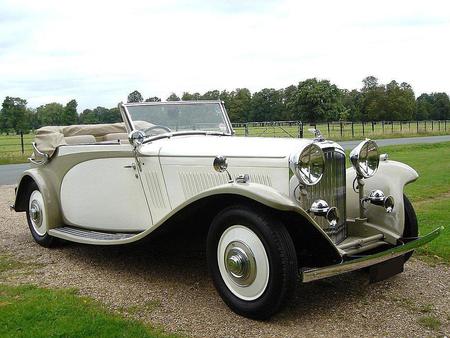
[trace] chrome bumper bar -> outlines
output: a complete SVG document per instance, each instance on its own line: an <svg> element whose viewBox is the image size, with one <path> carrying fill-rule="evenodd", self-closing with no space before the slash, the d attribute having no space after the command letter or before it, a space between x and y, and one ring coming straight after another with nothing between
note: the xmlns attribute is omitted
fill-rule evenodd
<svg viewBox="0 0 450 338"><path fill-rule="evenodd" d="M440 235L441 231L445 228L441 227L424 236L409 242L375 254L355 259L338 264L330 266L306 270L302 272L302 280L304 283L333 276L340 274L357 270L377 264L402 255L415 249L431 241Z"/></svg>

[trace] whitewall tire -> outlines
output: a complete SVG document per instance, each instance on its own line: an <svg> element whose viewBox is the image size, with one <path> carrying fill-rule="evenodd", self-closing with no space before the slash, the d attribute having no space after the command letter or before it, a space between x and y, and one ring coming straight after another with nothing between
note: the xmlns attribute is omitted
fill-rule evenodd
<svg viewBox="0 0 450 338"><path fill-rule="evenodd" d="M44 198L36 183L34 182L30 184L28 191L28 202L26 214L29 227L31 233L35 241L39 244L45 247L49 247L53 246L56 242L54 237L48 235L48 220L46 211Z"/></svg>
<svg viewBox="0 0 450 338"><path fill-rule="evenodd" d="M296 287L298 273L296 253L291 237L282 223L267 210L257 205L251 206L238 205L227 208L219 213L213 221L209 230L207 242L207 251L208 267L216 289L226 304L235 312L246 317L257 319L266 319L279 310Z"/></svg>

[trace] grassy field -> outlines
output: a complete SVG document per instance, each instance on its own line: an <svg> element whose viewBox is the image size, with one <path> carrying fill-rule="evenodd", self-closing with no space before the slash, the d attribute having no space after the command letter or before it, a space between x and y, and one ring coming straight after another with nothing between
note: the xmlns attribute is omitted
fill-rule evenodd
<svg viewBox="0 0 450 338"><path fill-rule="evenodd" d="M420 234L425 234L430 232L440 226L444 226L443 234L438 238L422 248L417 252L421 255L433 258L433 260L444 262L450 265L450 148L450 142L443 143L403 146L398 146L382 147L380 151L388 153L390 159L406 163L418 171L420 176L418 180L406 186L405 192L412 202L418 217Z"/></svg>
<svg viewBox="0 0 450 338"><path fill-rule="evenodd" d="M27 162L27 158L32 154L32 148L31 144L33 140L34 136L33 134L24 134L24 154L22 154L21 149L21 140L20 135L10 135L8 136L4 135L0 135L0 164L4 164L21 163Z"/></svg>
<svg viewBox="0 0 450 338"><path fill-rule="evenodd" d="M124 318L107 310L101 305L89 298L79 296L76 290L68 289L56 290L44 289L29 285L17 286L6 285L1 283L1 274L5 272L11 273L18 270L28 270L33 268L22 262L17 261L4 255L0 255L0 337L9 337L111 337L177 337L173 335L168 335L159 329L147 326L140 322Z"/></svg>
<svg viewBox="0 0 450 338"><path fill-rule="evenodd" d="M140 322L124 319L107 311L91 299L78 296L76 290L52 290L39 288L32 286L25 286L15 287L0 284L0 337L6 337L126 337L170 337L159 330L146 326Z"/></svg>

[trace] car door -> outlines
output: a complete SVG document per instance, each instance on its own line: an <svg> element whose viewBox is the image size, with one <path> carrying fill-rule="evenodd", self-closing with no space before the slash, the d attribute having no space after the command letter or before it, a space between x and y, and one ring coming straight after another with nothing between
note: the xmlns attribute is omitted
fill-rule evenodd
<svg viewBox="0 0 450 338"><path fill-rule="evenodd" d="M71 154L64 154L69 147L63 147L61 158L65 156L71 156L78 159L65 175L61 184L61 205L64 221L69 225L95 230L114 232L137 232L145 230L152 225L152 219L134 156L130 144L102 145L74 146L78 149Z"/></svg>

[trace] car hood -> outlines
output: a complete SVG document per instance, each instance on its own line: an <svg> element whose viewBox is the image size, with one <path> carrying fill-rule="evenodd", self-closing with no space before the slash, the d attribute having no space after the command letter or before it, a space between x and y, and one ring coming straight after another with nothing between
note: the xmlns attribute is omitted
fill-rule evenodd
<svg viewBox="0 0 450 338"><path fill-rule="evenodd" d="M292 154L301 150L307 145L315 141L311 139L276 138L226 136L196 135L194 136L177 136L152 142L151 144L144 144L140 151L144 154L156 153L163 157L213 157L219 155L225 156L231 158L236 157L243 158L248 157L255 158L287 158ZM321 147L339 146L333 142L320 142Z"/></svg>

